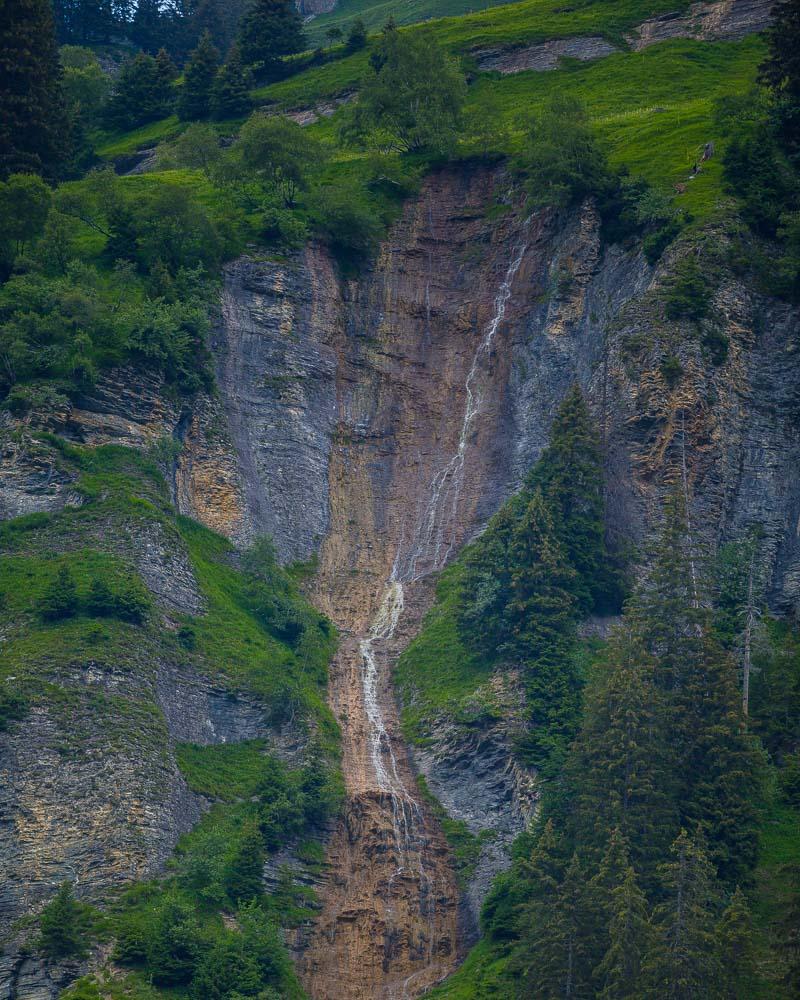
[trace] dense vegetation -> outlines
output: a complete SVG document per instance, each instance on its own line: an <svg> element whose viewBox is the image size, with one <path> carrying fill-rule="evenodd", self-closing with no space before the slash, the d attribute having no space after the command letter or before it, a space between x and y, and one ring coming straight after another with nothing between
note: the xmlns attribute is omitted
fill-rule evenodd
<svg viewBox="0 0 800 1000"><path fill-rule="evenodd" d="M115 367L151 375L173 399L214 389L206 342L221 264L246 249L289 255L313 235L329 244L346 273L367 265L382 235L426 172L447 163L504 165L533 210L567 211L589 196L602 213L604 240L639 245L654 263L678 235L714 222L732 236L728 264L787 300L800 298L800 28L796 1L780 0L770 36L721 45L680 39L632 53L623 36L647 17L688 5L664 0L527 0L502 7L451 0L416 0L398 12L372 0L347 0L306 27L290 0L180 3L6 0L0 39L0 401L17 422L7 441L73 479L81 505L7 521L0 532L0 732L43 705L65 724L60 754L77 758L85 741L101 737L113 751L166 744L165 722L151 695L88 694L69 680L75 661L117 665L148 679L159 656L264 700L275 727L291 718L309 737L305 758L288 766L262 739L214 748L183 743L172 750L188 786L212 803L199 825L182 839L165 877L87 906L66 882L41 914L30 946L52 961L83 957L92 943L108 940L126 983L78 982L66 995L74 1000L106 996L219 998L302 996L278 930L310 918L312 898L272 857L287 845L312 874L320 863L319 829L340 802L335 727L322 699L333 630L306 603L266 539L245 553L171 510L162 476L174 457L171 441L144 455L117 448L78 449L41 431ZM443 997L790 997L800 990L798 870L790 866L800 806L800 689L797 635L767 614L758 525L714 555L698 551L687 525L683 490L671 495L648 575L631 596L622 554L606 544L601 447L583 398L573 389L554 421L550 444L518 493L439 580L437 603L397 670L408 738L424 744L439 717L474 731L511 711L491 680L502 677L515 704L516 756L537 772L544 796L536 826L518 840L512 870L497 882L483 912L484 939L452 981L435 993ZM135 544L105 542L157 528L190 560L205 610L166 618L137 568ZM550 73L499 74L479 70L480 50L598 33L619 50L594 64L565 61ZM665 318L700 325L710 310L709 278L695 256L678 261L663 288ZM473 872L482 841L446 814L422 785L450 842L462 882ZM625 612L607 644L578 639L576 626L589 614L619 614ZM678 384L681 362L669 355L660 366L666 385ZM704 339L712 364L724 358L728 342ZM300 108L313 120L306 128L284 113ZM119 176L135 166L147 149L146 173Z"/></svg>

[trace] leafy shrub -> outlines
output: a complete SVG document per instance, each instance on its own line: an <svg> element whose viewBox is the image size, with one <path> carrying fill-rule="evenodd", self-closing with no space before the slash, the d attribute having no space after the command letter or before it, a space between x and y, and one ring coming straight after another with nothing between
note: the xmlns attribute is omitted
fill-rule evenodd
<svg viewBox="0 0 800 1000"><path fill-rule="evenodd" d="M683 374L683 368L680 361L677 357L670 355L665 358L662 362L659 369L668 387L673 388L679 381Z"/></svg>
<svg viewBox="0 0 800 1000"><path fill-rule="evenodd" d="M315 192L311 208L316 230L345 261L358 262L372 253L380 238L383 228L379 218L364 196L363 190L353 185L325 185Z"/></svg>
<svg viewBox="0 0 800 1000"><path fill-rule="evenodd" d="M7 682L0 682L0 732L3 732L11 721L18 721L24 717L27 707L27 703L23 697L9 689Z"/></svg>

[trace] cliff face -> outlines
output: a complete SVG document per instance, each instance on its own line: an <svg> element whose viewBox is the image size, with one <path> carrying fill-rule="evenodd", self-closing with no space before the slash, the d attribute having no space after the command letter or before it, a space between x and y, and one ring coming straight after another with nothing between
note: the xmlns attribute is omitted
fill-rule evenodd
<svg viewBox="0 0 800 1000"><path fill-rule="evenodd" d="M285 561L320 555L311 597L342 631L341 648L331 672L329 699L342 727L347 805L330 838L319 920L293 942L305 983L315 999L416 996L451 970L474 933L476 913L493 874L508 863L507 847L535 809L533 782L511 759L514 691L500 692L510 705L506 720L467 735L441 720L422 751L404 747L391 682L391 668L432 602L432 576L487 521L542 451L557 404L575 379L585 388L606 446L609 524L612 534L637 543L647 539L670 481L685 474L695 532L714 545L755 521L765 526L773 602L780 611L796 610L800 594L797 315L758 294L724 264L724 234L712 233L674 248L654 270L634 251L602 247L597 214L589 203L565 218L546 213L527 219L507 174L466 168L432 175L392 230L373 265L357 280L342 280L327 253L313 246L286 263L245 258L228 267L214 344L219 392L179 406L158 382L116 371L70 411L48 417L48 427L78 441L149 446L176 439L183 449L169 464L178 508L242 543L269 532ZM144 650L137 670L116 671L113 664L75 667L73 687L159 706L158 731L114 749L90 736L67 767L57 753L72 724L45 711L2 735L2 816L13 831L0 909L12 917L35 910L72 866L88 886L105 885L159 870L177 838L204 806L183 784L168 749L177 739L210 742L247 738L263 730L262 708L175 664L149 661ZM9 426L3 440L0 510L4 516L80 506L83 496L52 455ZM139 528L123 544L163 608L197 613L203 602L185 555L169 536ZM416 786L419 771L449 812L476 833L492 829L467 892L460 895L446 842ZM709 268L710 310L702 323L666 321L664 283L680 257L690 252Z"/></svg>

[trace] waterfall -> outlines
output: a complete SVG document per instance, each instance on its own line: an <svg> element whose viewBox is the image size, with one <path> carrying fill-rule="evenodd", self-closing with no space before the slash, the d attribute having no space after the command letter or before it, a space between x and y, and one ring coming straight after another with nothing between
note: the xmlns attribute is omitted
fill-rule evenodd
<svg viewBox="0 0 800 1000"><path fill-rule="evenodd" d="M456 451L431 481L423 516L417 521L407 555L402 554L402 539L399 545L391 574L378 609L368 633L359 643L362 664L361 679L365 710L368 722L370 758L378 787L390 800L395 843L398 851L398 867L388 884L389 894L395 878L412 873L420 885L421 914L435 900L434 887L423 863L424 831L421 823L422 815L418 803L403 783L380 704L379 675L376 645L393 640L404 609L404 584L418 580L427 573L442 567L451 554L455 543L455 523L464 480L467 449L476 418L481 409L483 400L479 378L482 365L491 352L494 339L505 315L514 280L528 246L526 220L523 238L515 251L494 301L494 310L475 351L465 382L465 407ZM418 970L403 982L399 998L405 999ZM434 963L434 940L430 933L430 964ZM434 921L428 911L430 927Z"/></svg>
<svg viewBox="0 0 800 1000"><path fill-rule="evenodd" d="M415 538L406 557L396 559L393 577L408 581L418 580L429 572L442 568L451 554L455 543L455 522L464 481L466 453L475 420L481 408L482 398L478 377L483 362L490 354L496 334L504 318L514 279L522 263L528 244L525 236L517 248L495 299L493 315L475 352L465 383L466 400L457 449L441 470L434 475L429 488L426 507L415 528ZM526 220L524 229L526 235L530 220Z"/></svg>

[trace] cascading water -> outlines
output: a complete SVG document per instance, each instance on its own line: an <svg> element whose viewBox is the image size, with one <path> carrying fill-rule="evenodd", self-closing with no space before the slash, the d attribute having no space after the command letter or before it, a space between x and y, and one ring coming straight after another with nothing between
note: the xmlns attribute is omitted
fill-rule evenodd
<svg viewBox="0 0 800 1000"><path fill-rule="evenodd" d="M483 363L490 356L493 342L505 315L514 280L527 250L527 238L523 238L516 249L494 301L494 312L475 351L465 382L466 403L456 451L431 481L423 515L417 521L410 544L405 554L400 543L390 578L369 632L360 642L362 691L369 728L370 758L378 787L390 800L399 865L386 890L390 893L395 878L411 876L419 883L420 912L427 910L432 927L434 887L424 865L424 833L421 809L402 781L380 703L377 646L393 640L403 612L405 597L404 586L443 566L452 552L455 542L456 516L464 482L466 455L474 424L483 403L479 376ZM419 973L414 973L404 981L397 996L404 1000ZM434 934L429 934L429 962L433 962Z"/></svg>
<svg viewBox="0 0 800 1000"><path fill-rule="evenodd" d="M482 403L480 386L477 381L482 363L489 357L496 334L504 318L514 279L521 265L528 245L526 239L522 239L509 266L494 302L494 313L476 350L465 383L466 404L457 449L445 466L433 477L425 510L417 522L411 547L404 557L396 559L392 578L408 582L419 579L428 573L442 568L451 554L455 541L456 516L463 487L466 455L471 432ZM527 219L524 228L526 234L529 223Z"/></svg>

